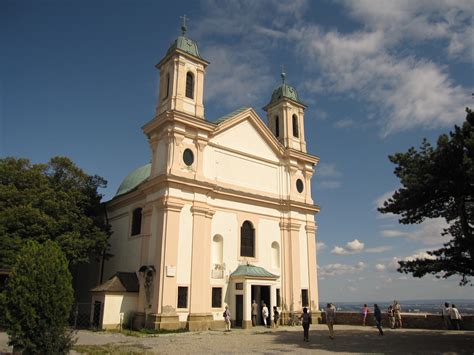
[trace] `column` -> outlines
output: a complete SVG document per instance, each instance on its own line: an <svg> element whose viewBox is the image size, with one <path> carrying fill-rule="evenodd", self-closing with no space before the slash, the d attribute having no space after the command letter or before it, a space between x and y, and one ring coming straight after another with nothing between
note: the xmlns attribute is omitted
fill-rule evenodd
<svg viewBox="0 0 474 355"><path fill-rule="evenodd" d="M305 227L307 235L308 262L309 292L309 297L311 309L313 311L319 310L318 286L317 273L317 261L316 238L316 234L317 226L313 221L309 221Z"/></svg>
<svg viewBox="0 0 474 355"><path fill-rule="evenodd" d="M156 225L156 237L154 254L154 266L156 270L156 276L153 281L153 293L152 314L147 320L150 327L150 322L155 329L176 329L180 328L179 318L176 312L177 293L176 278L176 269L178 253L178 245L180 218L180 212L184 204L179 200L171 197L167 197L156 202L155 207L157 220Z"/></svg>
<svg viewBox="0 0 474 355"><path fill-rule="evenodd" d="M205 330L210 328L212 320L211 307L211 288L210 284L211 262L211 238L210 234L212 217L216 211L211 210L208 205L202 202L195 202L191 208L193 218L192 241L191 279L190 296L190 312L187 326L189 330Z"/></svg>

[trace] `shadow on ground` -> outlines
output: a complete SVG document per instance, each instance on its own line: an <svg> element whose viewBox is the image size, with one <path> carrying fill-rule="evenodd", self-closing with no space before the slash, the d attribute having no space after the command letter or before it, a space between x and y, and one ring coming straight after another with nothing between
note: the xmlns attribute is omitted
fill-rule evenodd
<svg viewBox="0 0 474 355"><path fill-rule="evenodd" d="M310 330L309 342L303 342L303 332L285 331L274 333L274 337L275 349L267 349L270 350L281 350L281 345L293 344L302 350L341 352L377 353L418 354L439 354L443 353L458 354L474 354L474 332L461 332L433 331L425 330L421 331L411 330L386 330L384 336L379 336L376 328L369 328L363 331L359 330L348 330L346 329L338 331L336 326L334 341L329 338L327 330Z"/></svg>

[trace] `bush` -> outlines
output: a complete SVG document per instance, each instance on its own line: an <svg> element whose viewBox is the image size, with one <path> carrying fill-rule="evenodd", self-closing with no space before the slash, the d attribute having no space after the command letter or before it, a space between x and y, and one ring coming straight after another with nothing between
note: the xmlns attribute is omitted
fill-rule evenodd
<svg viewBox="0 0 474 355"><path fill-rule="evenodd" d="M28 241L19 254L8 280L5 292L5 314L4 325L10 338L9 344L13 346L15 350L21 350L27 354L67 354L74 343L72 331L68 329L68 319L73 301L73 289L71 283L71 275L68 269L68 264L64 254L55 242L47 240L43 245L33 241Z"/></svg>

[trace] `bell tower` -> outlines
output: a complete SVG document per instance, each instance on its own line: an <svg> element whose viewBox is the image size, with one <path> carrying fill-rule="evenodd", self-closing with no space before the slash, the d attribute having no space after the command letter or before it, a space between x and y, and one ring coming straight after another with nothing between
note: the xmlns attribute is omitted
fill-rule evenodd
<svg viewBox="0 0 474 355"><path fill-rule="evenodd" d="M186 36L187 29L186 22L186 14L182 18L182 35L177 38L170 46L165 56L156 66L160 73L159 88L159 94L157 106L157 116L164 112L173 110L182 112L204 120L204 109L203 100L205 69L209 63L200 56L197 44Z"/></svg>
<svg viewBox="0 0 474 355"><path fill-rule="evenodd" d="M274 90L270 102L262 109L266 111L270 129L283 146L307 153L304 131L304 110L308 107L300 101L298 94L294 88L285 83L286 75L282 65L281 77L283 83Z"/></svg>

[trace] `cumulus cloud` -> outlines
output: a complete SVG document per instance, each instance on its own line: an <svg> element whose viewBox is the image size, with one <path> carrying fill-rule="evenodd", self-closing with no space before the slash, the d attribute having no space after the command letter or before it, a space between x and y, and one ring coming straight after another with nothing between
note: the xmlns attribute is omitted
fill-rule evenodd
<svg viewBox="0 0 474 355"><path fill-rule="evenodd" d="M375 266L375 270L379 272L382 272L386 270L386 269L385 265L381 264L376 264Z"/></svg>
<svg viewBox="0 0 474 355"><path fill-rule="evenodd" d="M346 245L346 249L356 252L360 251L364 249L364 243L361 242L357 239L356 239L352 241L347 243Z"/></svg>
<svg viewBox="0 0 474 355"><path fill-rule="evenodd" d="M363 262L358 262L355 266L344 264L339 263L329 264L318 268L318 275L323 276L331 276L349 274L358 272L363 270L366 266L367 265Z"/></svg>
<svg viewBox="0 0 474 355"><path fill-rule="evenodd" d="M392 229L382 230L381 232L382 236L389 238L405 237L414 241L420 242L426 245L439 245L446 241L446 238L441 235L444 229L449 226L443 218L436 218L434 219L430 219L425 221L419 225L419 228L413 231L404 231Z"/></svg>
<svg viewBox="0 0 474 355"><path fill-rule="evenodd" d="M324 242L318 242L316 243L317 251L319 251L324 250L327 246Z"/></svg>
<svg viewBox="0 0 474 355"><path fill-rule="evenodd" d="M354 239L353 241L347 242L345 247L335 246L330 253L338 255L353 254L363 251L364 247L364 243L359 241L358 239Z"/></svg>

